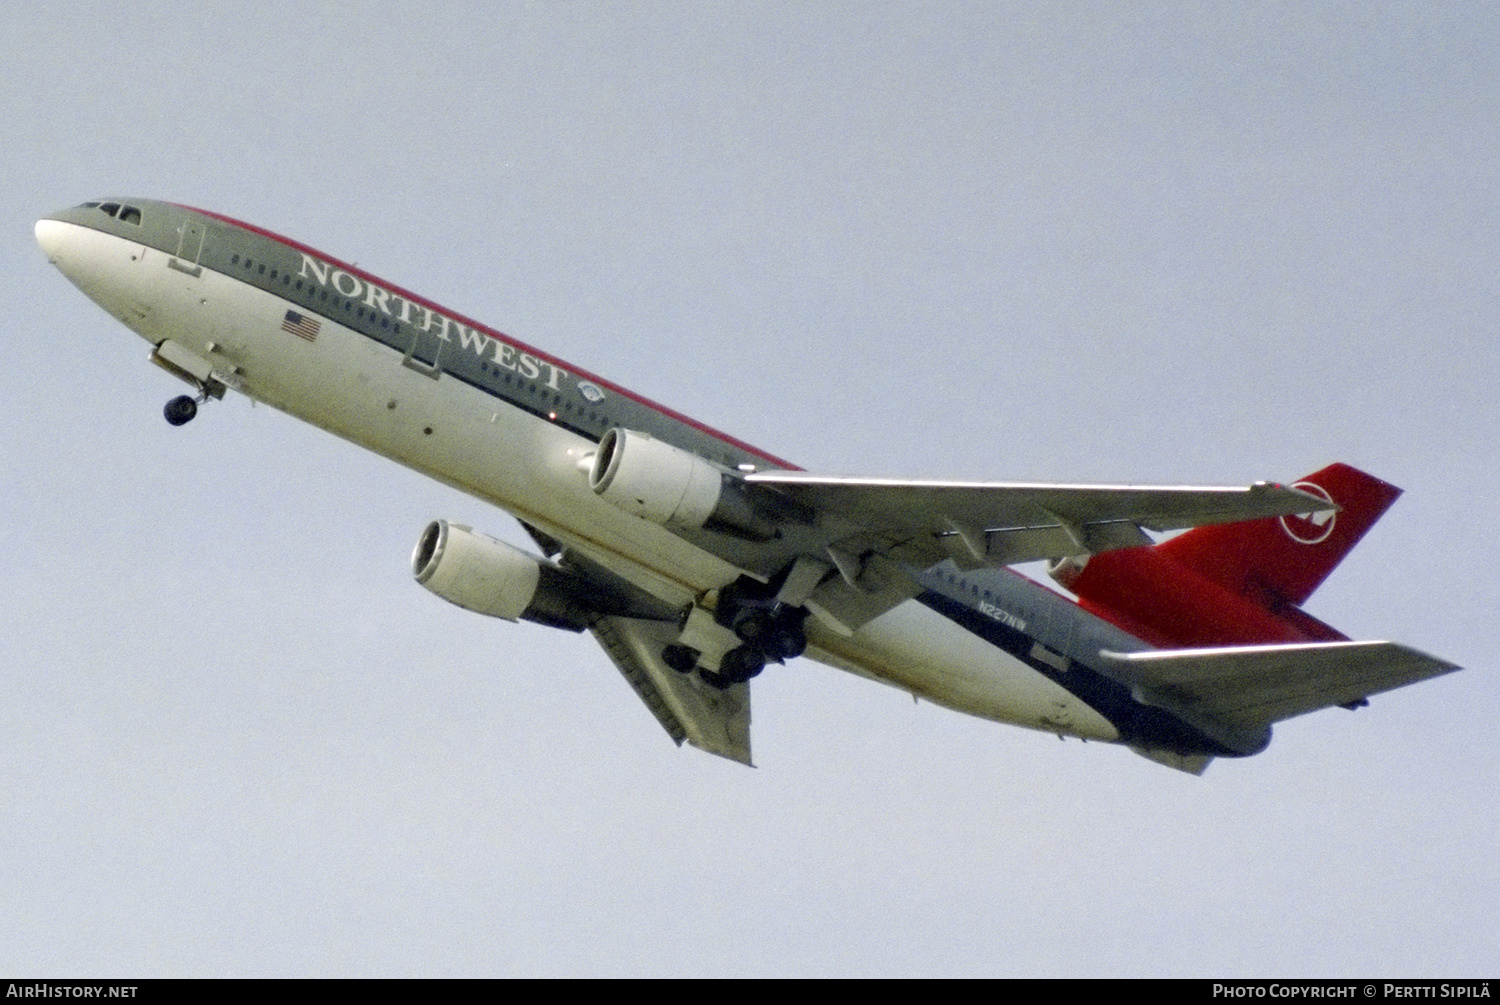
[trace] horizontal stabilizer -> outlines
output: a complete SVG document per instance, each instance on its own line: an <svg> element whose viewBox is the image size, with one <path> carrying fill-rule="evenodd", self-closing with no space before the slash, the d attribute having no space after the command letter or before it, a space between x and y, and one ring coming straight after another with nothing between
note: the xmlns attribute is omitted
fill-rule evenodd
<svg viewBox="0 0 1500 1005"><path fill-rule="evenodd" d="M741 683L721 690L703 683L696 674L680 674L661 661L662 647L675 641L678 631L674 623L619 617L598 618L590 629L625 678L677 744L686 741L703 750L752 767L750 742L750 685Z"/></svg>
<svg viewBox="0 0 1500 1005"><path fill-rule="evenodd" d="M1357 704L1369 696L1460 669L1456 665L1399 644L1382 641L1349 642L1152 651L1133 653L1102 653L1119 679L1132 686L1140 700L1183 714L1248 730L1326 707Z"/></svg>
<svg viewBox="0 0 1500 1005"><path fill-rule="evenodd" d="M1164 749L1139 746L1130 746L1132 751L1149 760L1189 774L1201 776L1214 759L1211 755L1201 754L1184 754Z"/></svg>

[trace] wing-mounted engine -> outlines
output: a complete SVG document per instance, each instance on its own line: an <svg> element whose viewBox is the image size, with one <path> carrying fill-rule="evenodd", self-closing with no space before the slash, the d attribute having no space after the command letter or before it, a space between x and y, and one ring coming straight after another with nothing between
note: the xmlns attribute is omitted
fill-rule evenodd
<svg viewBox="0 0 1500 1005"><path fill-rule="evenodd" d="M416 581L443 599L468 610L512 621L523 620L579 632L588 626L594 608L585 601L590 585L554 564L464 526L434 520L422 533L412 555L412 570Z"/></svg>
<svg viewBox="0 0 1500 1005"><path fill-rule="evenodd" d="M753 541L766 541L776 537L776 524L757 512L744 485L739 479L695 454L639 432L616 427L608 431L601 440L589 473L589 486L602 498L625 511L676 531L710 530Z"/></svg>

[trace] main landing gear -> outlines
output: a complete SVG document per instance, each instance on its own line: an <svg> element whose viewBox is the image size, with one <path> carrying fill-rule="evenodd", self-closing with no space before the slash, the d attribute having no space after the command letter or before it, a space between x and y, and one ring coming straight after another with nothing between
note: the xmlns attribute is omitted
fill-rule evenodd
<svg viewBox="0 0 1500 1005"><path fill-rule="evenodd" d="M722 656L718 670L698 669L700 651L682 643L666 646L661 657L669 667L682 673L697 671L702 680L720 690L748 681L762 672L767 663L783 663L802 654L808 644L803 625L808 613L805 608L791 606L777 600L775 589L746 578L731 584L720 591L714 621L734 632L741 644L730 649Z"/></svg>

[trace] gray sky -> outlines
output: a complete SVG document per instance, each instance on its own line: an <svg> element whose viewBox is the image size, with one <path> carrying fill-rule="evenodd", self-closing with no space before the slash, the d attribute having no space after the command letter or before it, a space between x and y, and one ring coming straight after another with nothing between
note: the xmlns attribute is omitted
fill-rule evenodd
<svg viewBox="0 0 1500 1005"><path fill-rule="evenodd" d="M0 17L6 133L0 258L15 351L2 371L8 615L0 632L0 971L31 975L903 975L1494 976L1499 958L1498 750L1481 710L1499 708L1496 501L1500 9L1489 3L961 4L402 4L140 3L10 6ZM146 346L50 270L30 236L36 215L106 193L165 198L216 210L298 238L812 469L839 473L1181 483L1292 479L1337 458L1409 490L1307 608L1355 637L1397 639L1472 668L1439 681L1283 724L1267 753L1190 778L1125 752L972 720L803 660L755 682L755 771L672 745L589 638L483 619L444 604L410 582L406 557L426 520L447 516L523 542L514 520L263 407L232 398L173 430L159 410L181 386L146 362Z"/></svg>

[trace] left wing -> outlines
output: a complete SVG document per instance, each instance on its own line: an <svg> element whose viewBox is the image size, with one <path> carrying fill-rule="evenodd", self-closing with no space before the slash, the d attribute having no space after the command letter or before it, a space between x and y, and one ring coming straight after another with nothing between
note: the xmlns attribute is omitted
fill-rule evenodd
<svg viewBox="0 0 1500 1005"><path fill-rule="evenodd" d="M817 514L827 545L838 549L847 538L849 554L876 552L921 569L949 557L968 567L1014 564L1153 543L1145 533L1334 509L1328 501L1282 485L1262 482L1245 487L1162 487L978 483L829 477L788 470L746 474L746 484L770 488Z"/></svg>
<svg viewBox="0 0 1500 1005"><path fill-rule="evenodd" d="M1152 543L1146 532L1328 510L1329 501L1267 482L1241 488L1169 488L978 483L823 477L791 470L732 474L674 447L657 447L621 476L650 438L621 432L603 442L589 472L593 489L628 511L659 522L774 586L776 605L804 607L835 633L847 635L917 593L913 572L952 558L965 567L1010 564ZM721 690L703 683L698 674L680 674L662 660L663 648L680 642L680 623L645 606L641 615L625 609L604 613L589 623L592 631L629 682L673 739L749 764L749 688L743 683ZM627 569L605 574L581 554L562 559L591 580L633 579ZM559 550L558 542L537 537L549 555Z"/></svg>

